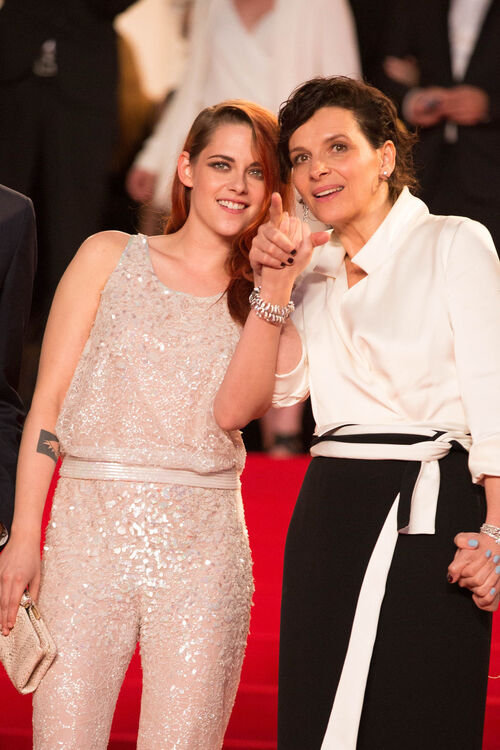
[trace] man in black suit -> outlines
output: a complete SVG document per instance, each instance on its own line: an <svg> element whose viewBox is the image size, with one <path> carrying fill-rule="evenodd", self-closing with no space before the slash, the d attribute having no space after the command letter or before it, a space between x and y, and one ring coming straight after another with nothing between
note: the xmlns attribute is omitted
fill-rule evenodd
<svg viewBox="0 0 500 750"><path fill-rule="evenodd" d="M17 392L24 336L30 312L32 289L36 263L36 227L32 203L29 198L0 185L0 449L1 453L0 468L0 548L7 540L13 514L15 477L22 420L24 416L23 407Z"/></svg>
<svg viewBox="0 0 500 750"><path fill-rule="evenodd" d="M399 103L403 115L409 124L419 128L419 141L416 152L423 198L433 213L465 215L484 223L490 231L500 252L500 214L498 200L500 185L500 4L497 0L406 0L397 4L387 22L386 53L394 58L387 61L386 70L389 74L382 88ZM420 79L416 88L397 81L394 59L415 61Z"/></svg>
<svg viewBox="0 0 500 750"><path fill-rule="evenodd" d="M39 262L34 300L34 311L39 317L41 330L57 283L76 250L86 236L98 230L106 197L106 185L117 124L117 61L116 38L113 26L114 17L132 4L131 0L5 0L0 12L0 182L31 197L35 205L39 229Z"/></svg>

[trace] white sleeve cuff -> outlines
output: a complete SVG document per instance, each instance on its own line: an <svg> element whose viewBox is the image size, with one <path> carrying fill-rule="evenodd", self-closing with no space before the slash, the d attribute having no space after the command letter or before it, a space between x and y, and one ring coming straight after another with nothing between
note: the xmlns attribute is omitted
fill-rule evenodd
<svg viewBox="0 0 500 750"><path fill-rule="evenodd" d="M500 434L493 434L472 444L469 454L469 467L472 477L473 483L482 484L485 476L500 476Z"/></svg>
<svg viewBox="0 0 500 750"><path fill-rule="evenodd" d="M294 369L288 373L276 374L274 391L272 401L273 406L282 407L286 407L291 406L304 400L309 394L308 362L304 347L302 347L302 354L300 360Z"/></svg>

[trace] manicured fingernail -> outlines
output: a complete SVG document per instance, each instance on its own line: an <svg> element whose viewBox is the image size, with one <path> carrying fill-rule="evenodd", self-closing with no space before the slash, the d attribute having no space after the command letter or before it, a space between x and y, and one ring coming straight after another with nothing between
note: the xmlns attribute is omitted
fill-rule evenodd
<svg viewBox="0 0 500 750"><path fill-rule="evenodd" d="M281 267L285 267L286 266L285 262L281 262Z"/></svg>
<svg viewBox="0 0 500 750"><path fill-rule="evenodd" d="M291 255L294 256L296 255L297 251L298 250L294 249L291 251Z"/></svg>
<svg viewBox="0 0 500 750"><path fill-rule="evenodd" d="M478 542L477 540L473 539L469 539L468 541L468 545L473 548L477 548L479 543Z"/></svg>
<svg viewBox="0 0 500 750"><path fill-rule="evenodd" d="M492 554L491 550L488 549L485 554L486 558L490 558Z"/></svg>
<svg viewBox="0 0 500 750"><path fill-rule="evenodd" d="M500 574L500 566L497 566L495 569L495 574L498 575Z"/></svg>
<svg viewBox="0 0 500 750"><path fill-rule="evenodd" d="M447 581L450 583L454 582L453 581L453 576L450 574L448 574L447 577Z"/></svg>
<svg viewBox="0 0 500 750"><path fill-rule="evenodd" d="M290 264L293 264L294 260L293 258L288 258L287 262Z"/></svg>
<svg viewBox="0 0 500 750"><path fill-rule="evenodd" d="M496 590L496 589L494 586L490 591L490 595L493 596L495 594Z"/></svg>
<svg viewBox="0 0 500 750"><path fill-rule="evenodd" d="M495 555L493 558L493 561L496 565L500 560L500 555Z"/></svg>

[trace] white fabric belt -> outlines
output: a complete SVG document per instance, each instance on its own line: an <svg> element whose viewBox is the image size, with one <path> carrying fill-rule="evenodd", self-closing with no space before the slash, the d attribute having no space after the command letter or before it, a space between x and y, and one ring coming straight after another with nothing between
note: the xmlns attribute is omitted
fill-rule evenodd
<svg viewBox="0 0 500 750"><path fill-rule="evenodd" d="M186 485L196 487L220 489L240 489L240 481L237 472L233 469L221 472L215 472L208 474L201 474L194 471L137 465L129 465L118 462L98 461L83 459L71 456L65 456L61 466L60 473L61 477L77 479L116 480L152 483Z"/></svg>
<svg viewBox="0 0 500 750"><path fill-rule="evenodd" d="M384 597L387 579L399 533L414 534L434 534L436 513L440 482L439 460L447 455L451 449L451 441L457 441L468 451L471 444L470 435L454 430L388 425L349 425L336 428L330 432L335 438L349 435L408 434L430 437L442 432L436 439L406 445L379 443L361 443L326 441L314 445L310 450L313 456L377 460L397 460L423 462L412 491L409 524L398 530L398 508L401 494L396 496L376 543L366 570L360 591L343 668L321 750L356 750L357 738L365 691L382 602Z"/></svg>

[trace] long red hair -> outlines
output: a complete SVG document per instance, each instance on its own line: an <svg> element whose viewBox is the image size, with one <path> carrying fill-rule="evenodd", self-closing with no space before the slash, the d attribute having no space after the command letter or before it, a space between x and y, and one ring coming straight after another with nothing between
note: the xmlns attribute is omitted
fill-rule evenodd
<svg viewBox="0 0 500 750"><path fill-rule="evenodd" d="M188 152L192 164L208 143L213 133L220 125L230 123L247 124L251 128L253 145L259 161L262 165L265 193L261 209L253 221L233 240L232 248L227 260L227 269L230 279L226 292L229 311L235 321L244 324L249 311L248 298L253 285L253 273L248 259L252 241L260 225L268 219L271 196L274 191L280 192L283 202L284 210L290 210L292 203L292 188L290 182L285 183L281 181L277 151L278 137L279 133L277 119L270 111L252 102L241 100L229 100L202 110L193 123L186 139L183 150ZM190 207L190 188L183 185L176 171L172 187L172 209L165 228L165 234L175 233L183 226L188 216Z"/></svg>

